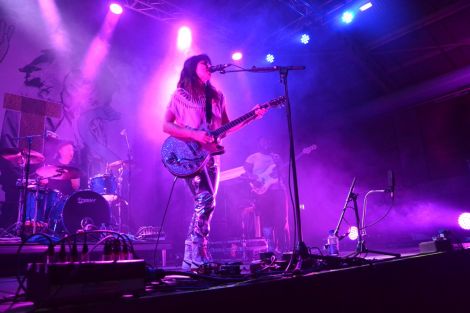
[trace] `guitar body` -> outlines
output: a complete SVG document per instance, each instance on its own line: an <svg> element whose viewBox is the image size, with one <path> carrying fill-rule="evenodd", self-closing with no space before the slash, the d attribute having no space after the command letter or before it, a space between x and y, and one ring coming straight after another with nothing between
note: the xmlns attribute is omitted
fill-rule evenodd
<svg viewBox="0 0 470 313"><path fill-rule="evenodd" d="M264 170L261 174L258 174L256 181L249 182L253 192L259 195L263 194L273 185L279 182L279 178L273 170L279 165L275 164L272 164ZM317 149L317 145L310 145L312 146L305 147L300 154L299 154L294 158L297 160L304 155L310 154L312 151ZM286 166L286 164L280 166Z"/></svg>
<svg viewBox="0 0 470 313"><path fill-rule="evenodd" d="M265 193L272 185L277 183L279 182L279 178L277 177L273 177L273 171L276 166L276 164L272 164L261 174L258 175L258 179L254 182L251 182L250 185L253 192L259 195L261 195Z"/></svg>
<svg viewBox="0 0 470 313"><path fill-rule="evenodd" d="M165 166L173 175L181 178L193 176L201 170L206 164L210 157L210 156L222 154L225 152L223 147L215 143L207 144L202 144L195 141L182 139L170 136L164 142L161 149L161 157Z"/></svg>

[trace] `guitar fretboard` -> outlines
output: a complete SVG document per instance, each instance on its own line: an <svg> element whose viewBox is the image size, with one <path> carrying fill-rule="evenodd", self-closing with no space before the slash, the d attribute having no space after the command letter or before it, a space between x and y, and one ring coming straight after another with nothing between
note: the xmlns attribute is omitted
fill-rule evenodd
<svg viewBox="0 0 470 313"><path fill-rule="evenodd" d="M213 131L211 132L214 136L218 137L226 132L232 128L249 119L255 116L255 110L252 110L244 115L232 121Z"/></svg>

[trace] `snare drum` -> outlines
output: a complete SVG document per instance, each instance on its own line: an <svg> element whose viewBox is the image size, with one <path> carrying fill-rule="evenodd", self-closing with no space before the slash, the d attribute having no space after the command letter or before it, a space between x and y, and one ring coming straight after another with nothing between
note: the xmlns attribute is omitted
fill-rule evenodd
<svg viewBox="0 0 470 313"><path fill-rule="evenodd" d="M89 188L93 191L102 195L105 199L109 201L115 201L118 197L118 186L117 182L116 177L111 174L100 174L93 177L89 179Z"/></svg>
<svg viewBox="0 0 470 313"><path fill-rule="evenodd" d="M62 207L56 206L56 210L51 214L49 223L54 226L54 231L62 231L66 233L74 233L80 230L87 230L98 229L102 226L108 227L110 223L110 210L108 202L99 194L90 190L82 190L74 193L67 199Z"/></svg>

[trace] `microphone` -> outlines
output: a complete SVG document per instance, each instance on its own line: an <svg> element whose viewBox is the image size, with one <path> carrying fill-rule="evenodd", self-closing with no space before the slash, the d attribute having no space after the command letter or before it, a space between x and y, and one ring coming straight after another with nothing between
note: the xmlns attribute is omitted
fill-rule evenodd
<svg viewBox="0 0 470 313"><path fill-rule="evenodd" d="M127 135L127 129L123 128L125 129L123 129L120 131L120 135L125 136Z"/></svg>
<svg viewBox="0 0 470 313"><path fill-rule="evenodd" d="M387 174L388 182L388 190L392 199L394 198L395 188L395 181L394 174L392 170L389 170Z"/></svg>
<svg viewBox="0 0 470 313"><path fill-rule="evenodd" d="M214 67L214 65L209 67L209 72L211 73L219 71L220 72L224 71L224 69L232 65L230 64L218 64L220 65L215 65Z"/></svg>

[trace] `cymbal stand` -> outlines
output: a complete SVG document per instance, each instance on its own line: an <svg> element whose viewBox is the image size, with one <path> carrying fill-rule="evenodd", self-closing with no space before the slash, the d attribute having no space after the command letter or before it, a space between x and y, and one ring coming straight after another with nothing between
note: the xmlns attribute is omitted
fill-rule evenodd
<svg viewBox="0 0 470 313"><path fill-rule="evenodd" d="M22 240L26 239L25 233L26 215L28 195L28 187L30 171L31 152L31 148L33 136L26 136L28 147L28 151L26 157L26 161L24 165L24 181L22 181L23 192L22 209L22 214L19 232L19 235ZM24 158L23 154L22 156L23 160Z"/></svg>
<svg viewBox="0 0 470 313"><path fill-rule="evenodd" d="M129 141L127 130L123 130L125 131L121 133L125 138L127 148L127 152L128 178L128 187L127 185L128 192L127 207L125 221L128 228L129 230L129 212L131 211L132 207L132 202L131 200L132 192L131 188L132 184L132 160L133 162L132 150Z"/></svg>
<svg viewBox="0 0 470 313"><path fill-rule="evenodd" d="M118 210L118 231L122 233L122 205L121 200L122 202L122 189L123 175L124 167L122 163L121 165L116 172L118 172L117 181L117 193L118 197L116 205Z"/></svg>

